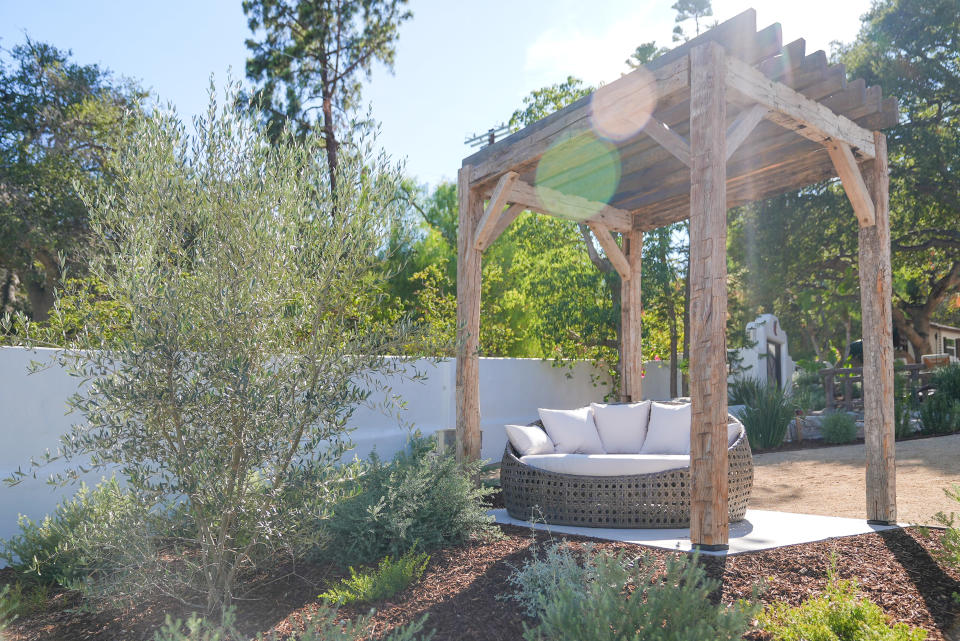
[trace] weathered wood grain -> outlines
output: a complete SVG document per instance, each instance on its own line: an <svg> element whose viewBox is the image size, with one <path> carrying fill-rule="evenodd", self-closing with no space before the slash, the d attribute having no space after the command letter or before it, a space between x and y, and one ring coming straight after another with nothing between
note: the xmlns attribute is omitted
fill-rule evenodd
<svg viewBox="0 0 960 641"><path fill-rule="evenodd" d="M896 519L896 479L894 405L894 375L891 300L891 269L889 213L889 176L885 135L877 132L875 136L876 158L864 165L865 177L875 207L875 225L861 225L859 232L859 275L862 307L864 424L866 451L866 500L868 521L894 523Z"/></svg>
<svg viewBox="0 0 960 641"><path fill-rule="evenodd" d="M483 202L479 194L469 186L472 169L469 165L461 168L458 175L459 220L457 278L457 334L456 395L457 415L456 419L457 459L462 462L479 459L481 451L479 388L479 347L481 276L481 252L474 247L475 232L483 211Z"/></svg>
<svg viewBox="0 0 960 641"><path fill-rule="evenodd" d="M514 172L507 172L499 180L492 194L478 226L474 243L475 248L481 251L495 239L493 235L500 217L503 213L509 196L514 184L518 178L518 174Z"/></svg>
<svg viewBox="0 0 960 641"><path fill-rule="evenodd" d="M588 225L613 266L616 269L622 280L629 280L632 275L631 265L621 248L611 234L610 230L600 223L596 222L587 222Z"/></svg>
<svg viewBox="0 0 960 641"><path fill-rule="evenodd" d="M726 430L727 418L725 322L727 313L726 266L726 154L725 143L727 58L720 47L711 43L691 50L691 98L690 135L692 163L690 174L690 332L690 388L692 404L691 439L691 542L698 547L717 549L727 547L729 534Z"/></svg>
<svg viewBox="0 0 960 641"><path fill-rule="evenodd" d="M861 227L869 227L875 225L875 209L872 197L868 190L859 167L848 144L838 141L829 141L825 145L831 159Z"/></svg>

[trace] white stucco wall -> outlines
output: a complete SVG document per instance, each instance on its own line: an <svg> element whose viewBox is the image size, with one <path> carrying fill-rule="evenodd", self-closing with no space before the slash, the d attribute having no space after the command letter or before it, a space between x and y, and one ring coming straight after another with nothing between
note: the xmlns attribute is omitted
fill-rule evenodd
<svg viewBox="0 0 960 641"><path fill-rule="evenodd" d="M39 458L47 448L55 452L60 436L82 417L66 414L66 400L77 391L78 380L56 365L36 374L27 375L30 361L50 362L53 350L28 351L20 348L1 347L0 352L0 476L6 478L20 466L26 467L32 457ZM537 418L537 407L572 408L601 400L609 388L605 385L595 386L591 380L594 368L587 363L578 363L572 368L560 368L539 359L480 358L480 377L482 456L498 462L506 442L503 424L514 422L527 423ZM438 362L416 361L411 365L426 373L428 380L420 382L405 380L393 381L391 392L403 398L407 406L394 418L372 407L359 407L350 423L357 428L353 435L356 456L365 457L375 448L382 458L389 458L404 446L409 434L405 424L426 434L455 427L455 360ZM62 497L72 494L76 488L54 490L44 482L48 475L63 468L54 464L14 487L0 486L0 538L7 538L16 532L17 515L23 513L36 520L50 512ZM89 485L98 482L101 475L91 475L86 478ZM381 394L371 399L374 404L384 401Z"/></svg>

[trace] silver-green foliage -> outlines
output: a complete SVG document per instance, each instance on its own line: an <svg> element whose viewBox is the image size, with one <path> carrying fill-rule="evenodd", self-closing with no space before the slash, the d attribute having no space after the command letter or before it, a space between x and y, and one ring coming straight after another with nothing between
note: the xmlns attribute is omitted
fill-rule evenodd
<svg viewBox="0 0 960 641"><path fill-rule="evenodd" d="M258 128L258 116L237 105L236 87L230 87L219 109L212 89L208 115L195 121L196 134L189 134L175 113L160 109L131 121L129 140L111 158L112 183L82 196L90 212L91 235L99 249L89 268L109 298L125 306L131 321L122 336L109 344L101 343L96 325L85 327L62 358L87 385L71 402L85 420L61 440L61 454L73 467L54 481L69 482L82 469L121 468L128 488L153 514L180 508L190 522L189 535L164 541L178 553L179 564L163 563L154 555L119 569L124 576L107 583L114 594L133 596L148 588L213 611L230 604L239 576L279 554L294 554L314 544L314 529L306 526L325 508L324 498L341 456L350 446L350 419L356 407L386 389L380 381L415 375L404 360L386 356L406 340L406 328L374 326L382 251L391 225L400 213L396 193L400 172L366 140L341 146L336 195L331 193L321 137L283 135L272 141ZM291 479L313 478L311 491L291 491Z"/></svg>
<svg viewBox="0 0 960 641"><path fill-rule="evenodd" d="M488 505L486 499L495 489L475 485L474 478L480 473L481 461L460 465L452 455L437 452L433 439L413 438L407 451L400 451L390 463L384 463L374 455L365 469L346 485L345 492L350 496L336 505L325 527L330 535L330 544L341 563L368 563L388 555L399 556L413 547L427 551L448 545L463 543L473 538L494 536L497 531L487 513Z"/></svg>
<svg viewBox="0 0 960 641"><path fill-rule="evenodd" d="M115 478L100 482L92 491L84 483L74 496L61 502L53 513L37 523L22 514L18 520L20 533L6 540L0 540L0 558L30 581L45 584L57 583L64 586L76 586L120 565L136 551L142 552L142 546L150 546L149 538L138 536L136 528L150 519L143 507L130 492L123 489ZM116 532L127 532L128 536L121 540L117 539Z"/></svg>
<svg viewBox="0 0 960 641"><path fill-rule="evenodd" d="M852 415L845 412L831 412L824 415L821 420L820 431L821 435L826 442L836 444L848 443L856 439L857 433L856 419Z"/></svg>
<svg viewBox="0 0 960 641"><path fill-rule="evenodd" d="M582 559L583 572L576 569L577 557L573 553L557 550L527 564L516 572L525 610L538 616L540 624L525 631L524 638L530 641L549 639L555 641L633 641L686 641L690 639L732 640L741 639L757 609L742 601L730 607L714 603L711 596L719 586L718 581L709 579L697 561L681 555L666 558L665 569L659 569L656 556L647 553L635 558L624 553L594 552L587 548Z"/></svg>
<svg viewBox="0 0 960 641"><path fill-rule="evenodd" d="M389 556L384 557L374 569L357 572L352 566L349 568L350 576L333 585L318 597L330 603L343 605L355 602L371 603L392 597L420 579L431 556L410 550L401 557L394 559Z"/></svg>
<svg viewBox="0 0 960 641"><path fill-rule="evenodd" d="M561 587L568 586L585 590L590 583L597 580L597 567L593 557L593 546L589 544L584 545L582 556L561 541L555 541L545 546L531 545L532 556L512 572L507 581L513 590L498 596L498 599L516 601L526 616L536 619L544 611L551 595L557 592Z"/></svg>
<svg viewBox="0 0 960 641"><path fill-rule="evenodd" d="M245 641L250 637L240 633L235 626L235 614L231 607L225 611L221 622L215 623L193 614L185 621L168 617L164 626L154 634L153 641ZM284 638L284 641L357 641L364 637L364 632L369 623L369 617L361 617L354 621L338 619L336 609L322 609L311 617L310 622L304 631ZM381 641L429 641L434 636L432 632L419 636L423 629L427 616L400 627L381 639ZM279 641L278 635L271 633L262 641Z"/></svg>

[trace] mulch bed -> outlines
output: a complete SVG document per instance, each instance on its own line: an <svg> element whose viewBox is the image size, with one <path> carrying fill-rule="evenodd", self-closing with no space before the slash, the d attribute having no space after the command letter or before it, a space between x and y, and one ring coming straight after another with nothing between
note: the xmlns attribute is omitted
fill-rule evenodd
<svg viewBox="0 0 960 641"><path fill-rule="evenodd" d="M954 640L959 609L951 595L960 591L960 572L938 565L934 558L942 531L933 530L926 539L914 528L855 536L703 561L710 575L722 580L722 602L749 597L757 581L764 584L763 603L786 602L795 605L824 589L832 556L836 556L838 577L858 580L863 595L880 605L890 618L929 630L929 640ZM503 525L504 538L434 552L422 581L387 602L377 603L370 633L374 639L396 626L428 615L426 629L435 629L435 640L514 640L522 637L525 622L513 603L496 599L506 591L510 570L528 558L533 537L527 529ZM77 609L78 597L63 590L53 593L42 611L20 618L8 632L11 641L30 641L42 639L111 641L149 639L168 611L179 617L187 614L176 604L158 601L132 609L94 613ZM341 570L327 564L285 569L284 576L260 589L250 600L239 605L241 631L251 636L272 630L284 635L299 629L319 610L317 595L328 582L341 575ZM597 549L641 551L640 547L599 541ZM368 612L367 606L341 609L340 615L354 616ZM11 570L1 570L0 585L15 579ZM745 638L760 641L767 637L755 629ZM575 547L589 539L564 537ZM653 554L662 558L677 553L654 549Z"/></svg>

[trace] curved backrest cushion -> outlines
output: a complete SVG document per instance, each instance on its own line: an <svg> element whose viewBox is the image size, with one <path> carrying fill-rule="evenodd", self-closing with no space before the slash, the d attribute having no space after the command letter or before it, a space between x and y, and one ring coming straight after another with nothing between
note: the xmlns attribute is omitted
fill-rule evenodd
<svg viewBox="0 0 960 641"><path fill-rule="evenodd" d="M691 405L689 403L681 404L665 404L654 402L652 404L646 439L640 451L641 454L690 454Z"/></svg>
<svg viewBox="0 0 960 641"><path fill-rule="evenodd" d="M603 445L598 434L591 407L584 407L579 409L564 410L538 409L539 415L546 431L550 438L554 442L556 453L604 454Z"/></svg>
<svg viewBox="0 0 960 641"><path fill-rule="evenodd" d="M553 442L544 430L537 426L525 425L505 425L507 436L511 444L520 456L550 454L555 453L555 447Z"/></svg>
<svg viewBox="0 0 960 641"><path fill-rule="evenodd" d="M639 453L646 436L650 414L651 400L642 402L618 404L607 404L591 403L597 430L606 454L635 454Z"/></svg>
<svg viewBox="0 0 960 641"><path fill-rule="evenodd" d="M738 422L729 422L727 427L728 443L728 448L732 447L741 433L742 424Z"/></svg>

